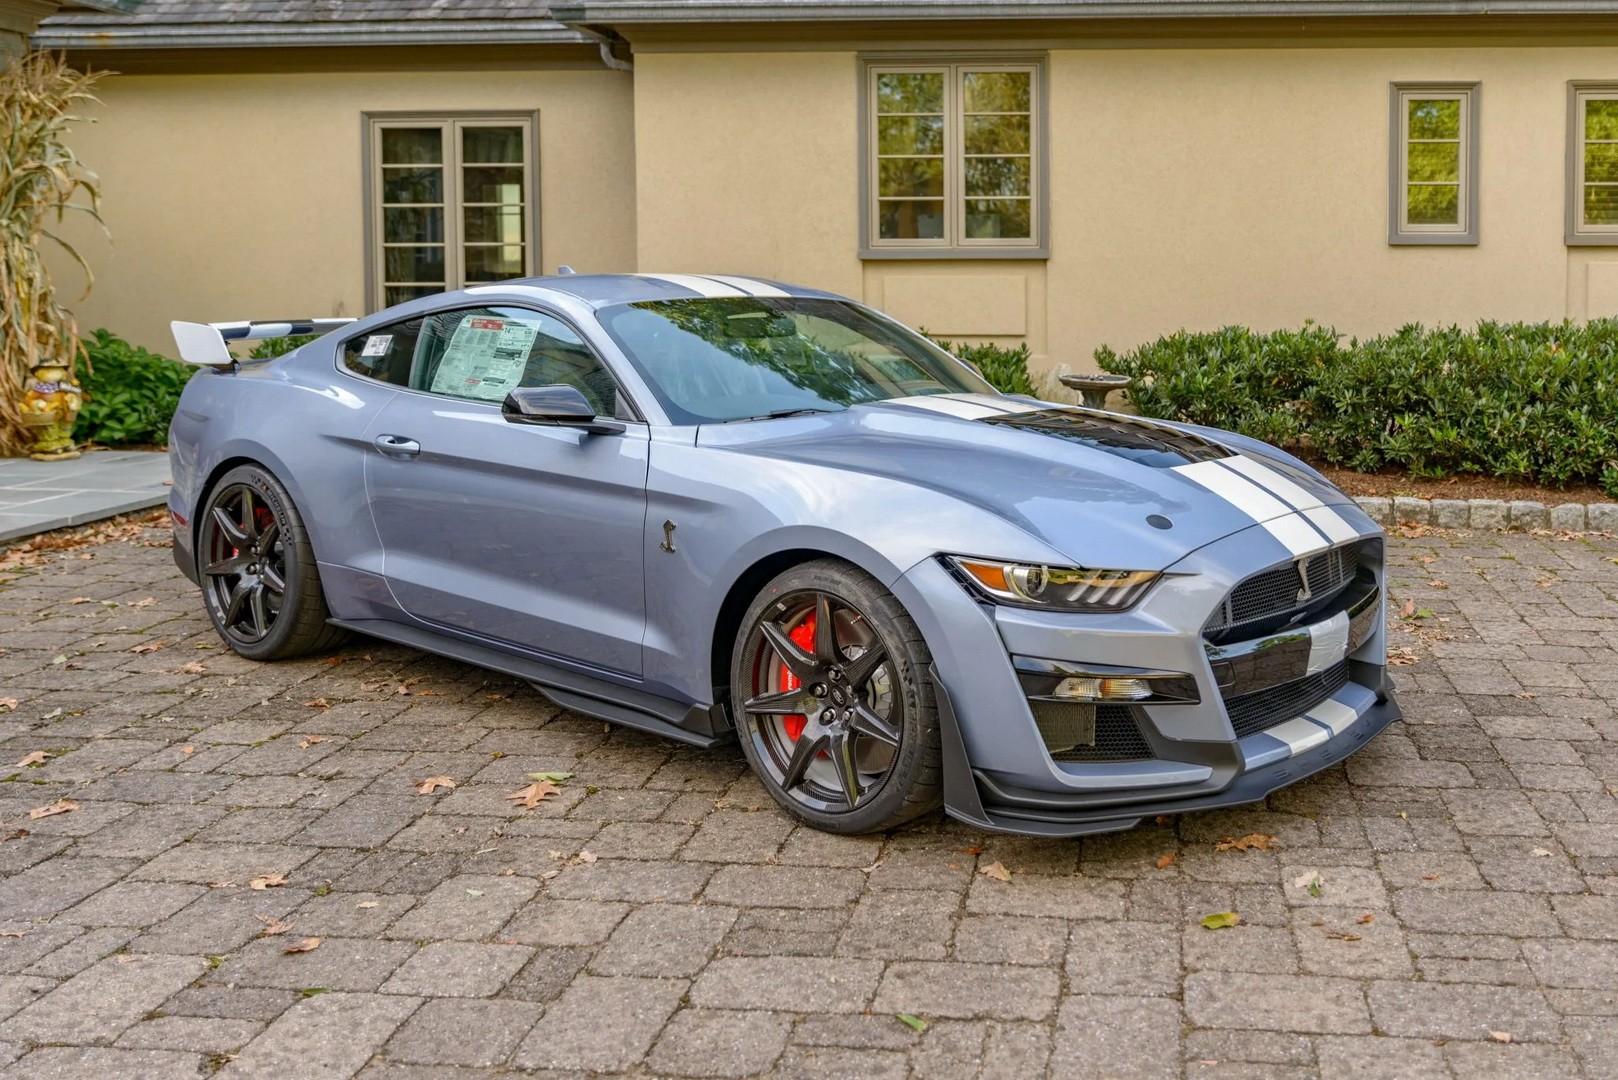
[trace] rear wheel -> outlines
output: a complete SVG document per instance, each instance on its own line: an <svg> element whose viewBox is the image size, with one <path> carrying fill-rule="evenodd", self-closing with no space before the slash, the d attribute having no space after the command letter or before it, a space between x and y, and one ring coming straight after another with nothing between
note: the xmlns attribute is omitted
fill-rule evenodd
<svg viewBox="0 0 1618 1080"><path fill-rule="evenodd" d="M821 560L790 569L771 582L748 609L733 655L731 694L743 751L768 791L785 808L818 828L852 834L889 829L939 806L941 778L937 715L928 671L930 657L918 629L895 598L872 577L842 562Z"/></svg>
<svg viewBox="0 0 1618 1080"><path fill-rule="evenodd" d="M311 544L291 498L271 474L258 466L246 465L230 470L213 488L205 505L198 537L198 568L207 611L217 632L239 655L258 660L286 659L335 646L346 635L330 624Z"/></svg>

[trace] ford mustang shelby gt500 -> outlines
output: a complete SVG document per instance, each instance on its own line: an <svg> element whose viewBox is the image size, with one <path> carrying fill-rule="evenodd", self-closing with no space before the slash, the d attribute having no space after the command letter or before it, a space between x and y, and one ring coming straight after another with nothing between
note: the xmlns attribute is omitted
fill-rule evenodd
<svg viewBox="0 0 1618 1080"><path fill-rule="evenodd" d="M999 394L969 366L883 315L838 295L746 277L648 274L541 277L422 297L359 320L174 325L182 356L213 369L188 382L171 430L175 555L223 639L242 656L270 661L328 647L351 630L525 678L564 707L704 747L734 736L765 787L788 810L818 827L846 833L888 828L936 808L984 828L1057 836L1127 828L1145 816L1252 801L1346 757L1399 715L1385 670L1383 533L1351 501L1298 459L1234 434ZM270 362L236 361L230 341L320 331L325 335Z"/></svg>

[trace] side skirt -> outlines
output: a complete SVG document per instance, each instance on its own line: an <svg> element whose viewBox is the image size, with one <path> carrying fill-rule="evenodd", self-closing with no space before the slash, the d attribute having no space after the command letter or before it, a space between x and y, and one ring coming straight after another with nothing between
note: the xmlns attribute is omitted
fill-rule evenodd
<svg viewBox="0 0 1618 1080"><path fill-rule="evenodd" d="M417 627L386 620L334 620L330 623L353 631L505 674L527 681L557 705L582 714L707 749L727 741L731 734L719 706L684 704L538 661Z"/></svg>

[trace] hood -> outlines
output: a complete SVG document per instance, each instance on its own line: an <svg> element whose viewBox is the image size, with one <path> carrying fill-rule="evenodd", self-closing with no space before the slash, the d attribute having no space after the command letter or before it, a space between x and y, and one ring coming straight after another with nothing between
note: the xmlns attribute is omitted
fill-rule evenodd
<svg viewBox="0 0 1618 1080"><path fill-rule="evenodd" d="M1350 538L1355 530L1328 508L1351 500L1318 476L1280 455L1260 455L1246 439L1241 453L1206 430L1029 399L977 395L927 395L860 405L839 412L775 420L702 426L698 444L751 456L874 475L939 492L995 515L1046 542L1078 565L1094 568L1162 570L1209 543L1258 524L1293 554ZM940 549L995 558L996 552L974 550L970 536L937 538Z"/></svg>

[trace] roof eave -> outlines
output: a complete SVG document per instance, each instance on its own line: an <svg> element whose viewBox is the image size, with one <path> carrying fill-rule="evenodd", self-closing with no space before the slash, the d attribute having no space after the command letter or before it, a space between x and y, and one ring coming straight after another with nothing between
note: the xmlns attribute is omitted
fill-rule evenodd
<svg viewBox="0 0 1618 1080"><path fill-rule="evenodd" d="M517 45L537 44L594 45L597 38L549 19L494 19L482 20L365 21L306 23L241 23L228 25L152 25L105 23L98 20L62 20L43 23L31 38L34 48L79 51L287 47L488 44Z"/></svg>
<svg viewBox="0 0 1618 1080"><path fill-rule="evenodd" d="M1277 17L1614 14L1613 0L1093 0L1089 2L977 2L943 3L933 0L796 0L690 0L674 3L656 3L643 0L563 0L551 4L551 14L564 23L609 25L660 24L831 22L933 22L982 20L1070 20L1146 18L1232 18Z"/></svg>

